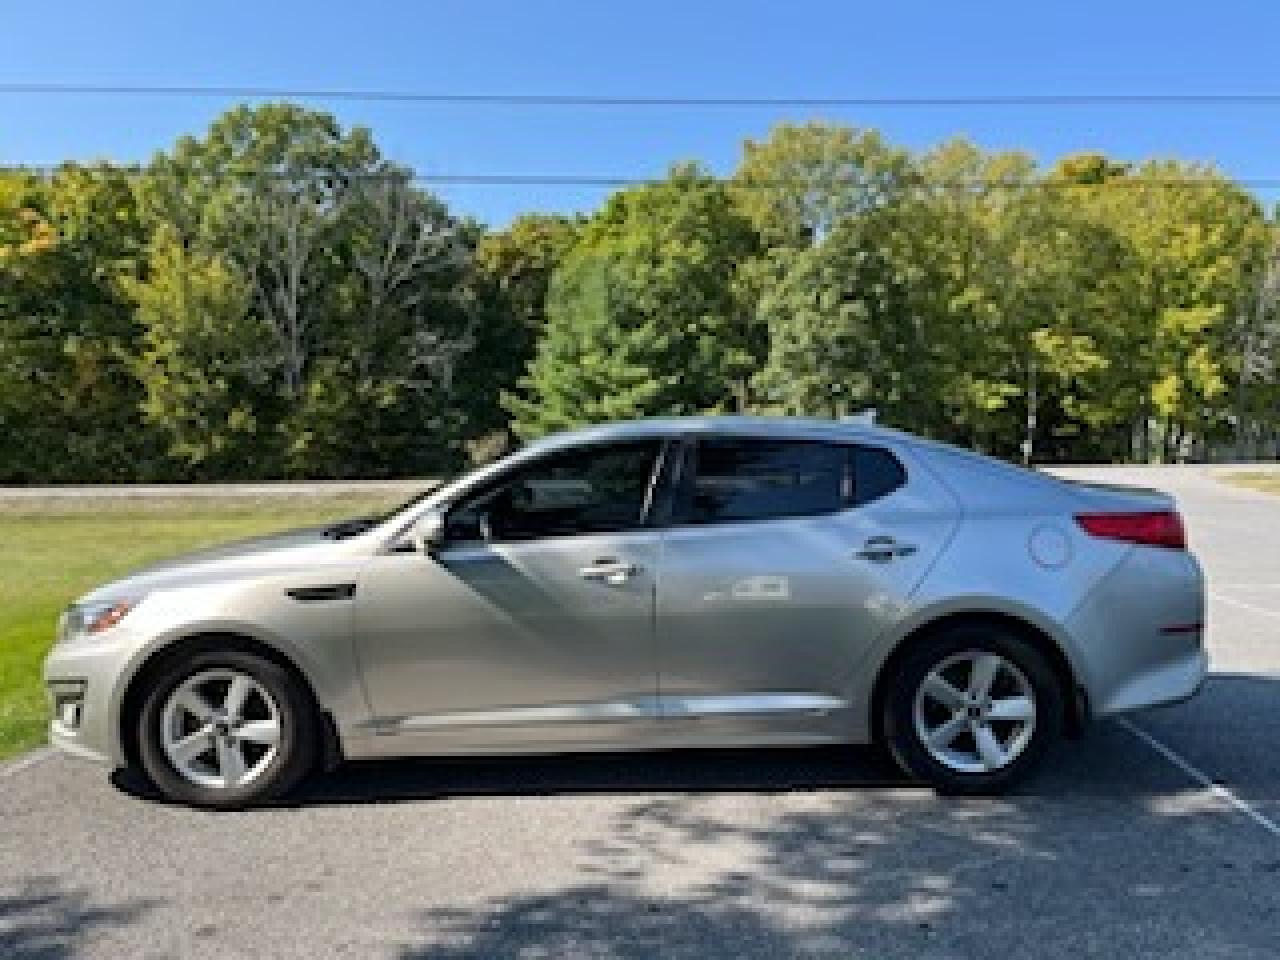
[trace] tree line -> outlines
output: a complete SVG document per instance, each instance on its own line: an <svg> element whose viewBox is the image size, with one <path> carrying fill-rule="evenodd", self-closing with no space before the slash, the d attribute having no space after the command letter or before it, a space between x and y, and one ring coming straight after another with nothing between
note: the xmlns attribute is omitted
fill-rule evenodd
<svg viewBox="0 0 1280 960"><path fill-rule="evenodd" d="M1130 163L1086 152L1043 168L1024 152L988 152L960 139L917 153L887 143L876 131L829 123L777 126L764 141L746 141L737 171L722 179L696 163L676 164L664 179L616 190L595 213L573 217L530 213L495 231L454 213L379 150L370 132L294 104L232 108L199 137L184 137L139 170L103 163L0 173L0 483L416 476L443 472L555 429L642 415L739 412L841 416L872 408L883 422L1006 457L1053 461L1143 461L1276 456L1280 442L1280 231L1253 194L1207 165L1167 159Z"/></svg>

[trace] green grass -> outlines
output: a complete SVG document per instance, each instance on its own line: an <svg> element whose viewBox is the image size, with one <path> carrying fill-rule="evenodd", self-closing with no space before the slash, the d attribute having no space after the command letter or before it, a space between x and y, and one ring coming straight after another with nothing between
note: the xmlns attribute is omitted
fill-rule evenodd
<svg viewBox="0 0 1280 960"><path fill-rule="evenodd" d="M33 746L45 739L47 708L40 674L41 662L52 641L55 622L64 607L87 590L148 563L194 548L247 536L367 513L393 505L404 497L393 495L340 495L300 498L273 497L208 500L56 500L0 502L0 760Z"/></svg>
<svg viewBox="0 0 1280 960"><path fill-rule="evenodd" d="M1221 477L1222 481L1237 486L1269 493L1280 494L1280 471L1275 472L1250 472L1232 473Z"/></svg>

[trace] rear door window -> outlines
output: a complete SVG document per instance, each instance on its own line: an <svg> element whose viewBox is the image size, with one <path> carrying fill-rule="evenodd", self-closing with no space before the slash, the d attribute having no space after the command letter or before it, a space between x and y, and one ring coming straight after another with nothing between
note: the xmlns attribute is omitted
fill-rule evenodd
<svg viewBox="0 0 1280 960"><path fill-rule="evenodd" d="M677 511L678 522L696 524L740 522L818 515L866 504L890 493L905 484L906 476L900 462L887 450L870 446L760 437L712 437L699 439L686 468Z"/></svg>
<svg viewBox="0 0 1280 960"><path fill-rule="evenodd" d="M840 510L850 500L851 480L846 448L822 443L760 438L724 437L701 439L697 446L693 476L685 486L683 518L687 523L702 524L758 520L818 514Z"/></svg>

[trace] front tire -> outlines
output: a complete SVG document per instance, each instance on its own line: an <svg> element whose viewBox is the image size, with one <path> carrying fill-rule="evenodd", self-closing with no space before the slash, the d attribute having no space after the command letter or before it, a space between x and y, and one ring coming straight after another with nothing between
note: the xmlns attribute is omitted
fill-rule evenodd
<svg viewBox="0 0 1280 960"><path fill-rule="evenodd" d="M173 659L159 674L140 711L138 737L140 760L150 779L167 798L197 807L229 810L258 805L274 800L295 786L315 765L319 730L314 706L307 691L291 671L249 651L208 649Z"/></svg>
<svg viewBox="0 0 1280 960"><path fill-rule="evenodd" d="M1061 732L1064 712L1062 687L1044 656L1020 635L998 624L970 624L947 629L921 642L897 666L889 681L883 704L883 730L886 744L903 770L948 794L992 794L1006 791L1029 775Z"/></svg>

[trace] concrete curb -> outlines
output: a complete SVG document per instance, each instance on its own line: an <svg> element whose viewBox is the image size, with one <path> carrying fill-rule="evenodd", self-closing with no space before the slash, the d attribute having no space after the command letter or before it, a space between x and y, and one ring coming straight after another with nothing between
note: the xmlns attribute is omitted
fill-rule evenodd
<svg viewBox="0 0 1280 960"><path fill-rule="evenodd" d="M436 481L424 480L301 482L215 484L78 485L73 486L0 487L0 501L100 499L188 499L247 498L387 494L408 496L434 485Z"/></svg>

